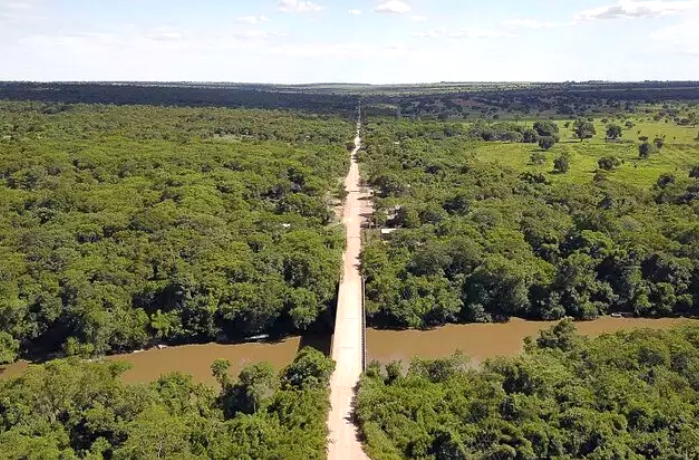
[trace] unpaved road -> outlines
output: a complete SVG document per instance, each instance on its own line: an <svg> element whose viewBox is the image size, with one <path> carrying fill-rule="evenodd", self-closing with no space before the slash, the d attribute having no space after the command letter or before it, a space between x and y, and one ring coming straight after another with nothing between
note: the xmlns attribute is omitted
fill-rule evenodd
<svg viewBox="0 0 699 460"><path fill-rule="evenodd" d="M347 247L344 256L343 277L339 288L336 321L332 347L332 357L336 364L336 369L331 379L331 409L328 420L330 435L328 449L328 460L359 460L368 459L357 436L357 429L352 422L353 404L355 389L362 371L363 350L362 345L363 322L361 277L359 271L359 259L361 248L361 230L365 215L371 214L370 203L367 195L361 192L357 153L361 145L359 134L360 124L358 128L350 171L345 181L345 187L348 193L343 212L343 223L346 227Z"/></svg>

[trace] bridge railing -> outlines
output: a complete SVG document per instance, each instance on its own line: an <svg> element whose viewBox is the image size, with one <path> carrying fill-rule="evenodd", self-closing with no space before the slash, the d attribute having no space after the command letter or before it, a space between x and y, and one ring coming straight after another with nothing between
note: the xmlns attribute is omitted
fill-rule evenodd
<svg viewBox="0 0 699 460"><path fill-rule="evenodd" d="M365 279L362 275L361 280L361 293L362 297L361 308L361 317L362 321L361 328L362 326L361 333L362 361L361 364L363 371L366 371L367 363L367 355L366 332L366 304L365 283Z"/></svg>

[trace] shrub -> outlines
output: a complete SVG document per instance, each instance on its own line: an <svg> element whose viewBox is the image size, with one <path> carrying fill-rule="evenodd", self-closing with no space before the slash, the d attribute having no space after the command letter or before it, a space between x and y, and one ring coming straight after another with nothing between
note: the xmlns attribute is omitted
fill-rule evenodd
<svg viewBox="0 0 699 460"><path fill-rule="evenodd" d="M540 148L544 150L548 150L552 148L556 143L556 139L554 137L548 136L544 136L546 137L541 137L539 140L539 144Z"/></svg>
<svg viewBox="0 0 699 460"><path fill-rule="evenodd" d="M619 158L612 156L607 156L599 159L598 162L599 168L608 171L610 171L617 167L621 165L621 161Z"/></svg>
<svg viewBox="0 0 699 460"><path fill-rule="evenodd" d="M530 164L535 165L542 165L546 163L546 155L542 152L535 152L531 154L530 159Z"/></svg>
<svg viewBox="0 0 699 460"><path fill-rule="evenodd" d="M568 172L570 168L570 155L566 153L558 157L554 161L554 171L560 174L564 174Z"/></svg>
<svg viewBox="0 0 699 460"><path fill-rule="evenodd" d="M649 157L653 151L653 146L647 142L645 142L639 146L639 154L640 158L644 158L645 159Z"/></svg>

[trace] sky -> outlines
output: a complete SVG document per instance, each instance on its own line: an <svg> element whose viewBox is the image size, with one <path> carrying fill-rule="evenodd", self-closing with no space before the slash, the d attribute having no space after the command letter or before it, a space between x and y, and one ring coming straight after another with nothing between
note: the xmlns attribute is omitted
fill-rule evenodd
<svg viewBox="0 0 699 460"><path fill-rule="evenodd" d="M0 80L73 81L205 81L284 83L343 82L383 84L452 81L699 80L699 0L649 1L577 0L224 0L0 0Z"/></svg>

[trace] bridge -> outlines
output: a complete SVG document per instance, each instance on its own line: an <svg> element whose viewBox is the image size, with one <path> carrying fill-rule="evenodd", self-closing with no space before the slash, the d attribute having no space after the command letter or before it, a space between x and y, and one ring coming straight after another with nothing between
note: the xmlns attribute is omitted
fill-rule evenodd
<svg viewBox="0 0 699 460"><path fill-rule="evenodd" d="M336 369L331 379L331 409L328 420L329 433L328 460L359 460L368 459L358 438L357 429L353 422L354 400L359 379L366 365L366 345L364 299L364 283L359 270L362 230L366 214L371 215L371 201L368 193L362 190L358 161L358 153L361 147L361 115L357 125L357 134L355 140L355 147L351 153L351 167L345 181L347 196L343 211L342 221L346 228L347 245L343 258L343 272L339 289L335 328L333 339L331 355L336 364Z"/></svg>

